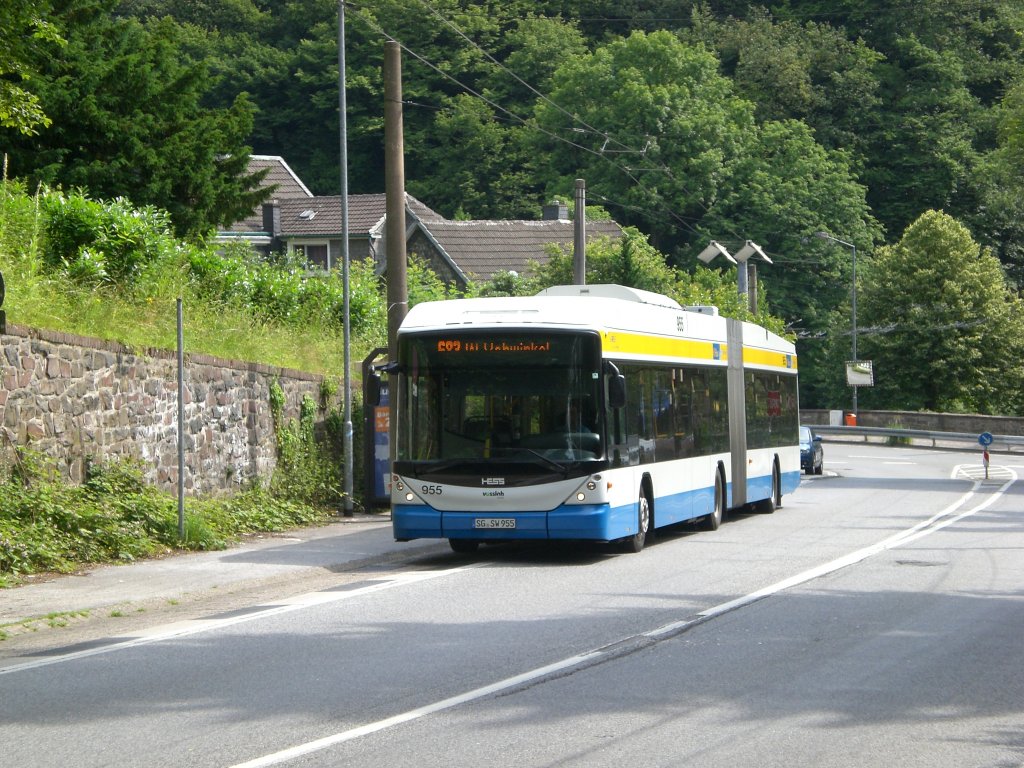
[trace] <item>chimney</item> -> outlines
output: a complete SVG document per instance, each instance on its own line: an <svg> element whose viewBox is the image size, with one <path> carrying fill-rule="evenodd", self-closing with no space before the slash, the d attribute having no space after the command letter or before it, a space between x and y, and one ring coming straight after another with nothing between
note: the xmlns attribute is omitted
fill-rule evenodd
<svg viewBox="0 0 1024 768"><path fill-rule="evenodd" d="M281 213L280 206L276 200L262 204L262 219L263 231L270 235L270 242L266 249L266 255L283 249L280 237L281 233Z"/></svg>
<svg viewBox="0 0 1024 768"><path fill-rule="evenodd" d="M263 230L275 239L281 234L281 217L280 208L276 201L262 204Z"/></svg>
<svg viewBox="0 0 1024 768"><path fill-rule="evenodd" d="M542 210L543 212L542 216L543 220L568 220L568 204L556 199L543 206Z"/></svg>

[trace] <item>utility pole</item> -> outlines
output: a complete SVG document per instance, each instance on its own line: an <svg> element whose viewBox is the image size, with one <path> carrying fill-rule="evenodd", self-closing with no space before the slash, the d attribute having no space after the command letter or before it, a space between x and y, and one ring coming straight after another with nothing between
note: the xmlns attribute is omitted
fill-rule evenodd
<svg viewBox="0 0 1024 768"><path fill-rule="evenodd" d="M397 362L397 332L407 312L407 268L404 177L404 147L402 105L401 52L398 42L388 40L385 44L384 71L384 86L386 221L385 225L388 335L388 361ZM390 458L394 462L397 446L394 429L397 393L389 393L390 438L389 443Z"/></svg>
<svg viewBox="0 0 1024 768"><path fill-rule="evenodd" d="M585 246L586 240L585 191L586 185L584 179L575 179L574 212L574 285L586 285L586 263Z"/></svg>
<svg viewBox="0 0 1024 768"><path fill-rule="evenodd" d="M350 284L349 225L347 158L347 119L345 41L345 0L339 0L339 24L338 28L340 153L342 224L343 314L343 349L344 365L343 420L344 486L343 513L347 518L354 515L354 459L351 378ZM330 250L328 246L328 270L330 270Z"/></svg>

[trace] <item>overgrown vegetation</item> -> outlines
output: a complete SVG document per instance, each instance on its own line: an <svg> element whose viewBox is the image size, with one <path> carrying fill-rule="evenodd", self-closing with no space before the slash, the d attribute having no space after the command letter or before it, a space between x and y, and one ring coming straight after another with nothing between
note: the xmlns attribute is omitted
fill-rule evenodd
<svg viewBox="0 0 1024 768"><path fill-rule="evenodd" d="M324 522L329 514L324 509L288 500L258 487L230 497L210 499L187 498L185 506L185 537L179 540L177 499L144 483L141 465L128 460L91 464L84 482L76 486L62 481L52 460L29 450L11 449L0 464L0 586L11 586L26 575L43 572L71 573L86 564L127 562L180 550L217 550L246 533L276 531Z"/></svg>
<svg viewBox="0 0 1024 768"><path fill-rule="evenodd" d="M239 246L222 249L212 243L179 241L171 232L166 213L152 208L134 208L121 199L105 203L88 198L84 193L41 189L32 195L17 181L5 181L0 188L0 265L8 288L5 306L9 321L115 340L134 348L174 348L176 343L176 298L183 297L186 350L333 375L342 374L342 280L335 274L308 274L300 264L273 265L253 259L251 251ZM355 358L382 342L384 305L371 264L353 264L351 303L353 354Z"/></svg>
<svg viewBox="0 0 1024 768"><path fill-rule="evenodd" d="M279 383L275 380L270 386L270 407L274 425L278 461L269 489L276 496L297 500L320 507L339 507L343 502L343 415L340 410L329 405L334 389L327 382L322 388L320 405L307 395L301 400L299 420L286 422L284 415L284 393ZM318 437L315 430L317 412L322 407L326 412L323 422L325 434Z"/></svg>
<svg viewBox="0 0 1024 768"><path fill-rule="evenodd" d="M33 452L10 447L0 473L0 585L7 585L31 573L72 571L88 563L128 561L177 549L217 549L246 532L278 530L325 521L341 501L341 416L333 402L343 358L341 281L336 275L307 275L299 264L265 264L240 251L220 253L210 244L179 241L170 230L166 213L155 208L135 208L123 200L99 202L82 193L42 190L30 195L19 182L0 184L0 266L7 286L5 308L10 322L115 340L137 349L176 346L176 298L184 297L186 350L325 374L321 402L305 401L298 424L287 424L278 412L279 464L267 488L255 487L227 498L186 500L185 538L178 540L177 498L144 485L140 468L133 464L94 464L80 487L62 481L52 463ZM352 309L354 354L381 342L377 329L384 326L383 306L371 265L355 265ZM313 435L312 423L320 406L326 411L327 434Z"/></svg>

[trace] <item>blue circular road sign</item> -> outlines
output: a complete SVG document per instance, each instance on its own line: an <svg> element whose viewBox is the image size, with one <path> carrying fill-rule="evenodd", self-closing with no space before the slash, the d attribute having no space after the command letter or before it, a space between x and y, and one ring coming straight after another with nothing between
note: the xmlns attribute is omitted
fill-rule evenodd
<svg viewBox="0 0 1024 768"><path fill-rule="evenodd" d="M988 432L984 432L979 435L978 440L980 445L986 447L992 444L994 439L993 435Z"/></svg>

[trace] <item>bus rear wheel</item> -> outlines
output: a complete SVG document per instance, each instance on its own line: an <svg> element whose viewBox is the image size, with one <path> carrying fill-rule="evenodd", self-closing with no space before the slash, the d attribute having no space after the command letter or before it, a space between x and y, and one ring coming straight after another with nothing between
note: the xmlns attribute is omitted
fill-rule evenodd
<svg viewBox="0 0 1024 768"><path fill-rule="evenodd" d="M781 477L779 468L777 463L773 465L772 476L771 494L769 498L762 501L759 506L761 512L768 514L772 513L778 508L782 507Z"/></svg>
<svg viewBox="0 0 1024 768"><path fill-rule="evenodd" d="M479 541L464 539L449 539L449 543L450 547L455 553L469 555L475 554L477 552L479 545Z"/></svg>
<svg viewBox="0 0 1024 768"><path fill-rule="evenodd" d="M716 471L714 495L714 503L713 512L705 518L704 529L713 531L718 529L723 521L725 504L725 496L721 473Z"/></svg>
<svg viewBox="0 0 1024 768"><path fill-rule="evenodd" d="M627 552L638 553L643 550L651 525L651 517L650 504L646 494L642 489L639 495L637 508L638 520L638 531L635 535L628 537L625 541L625 547Z"/></svg>

